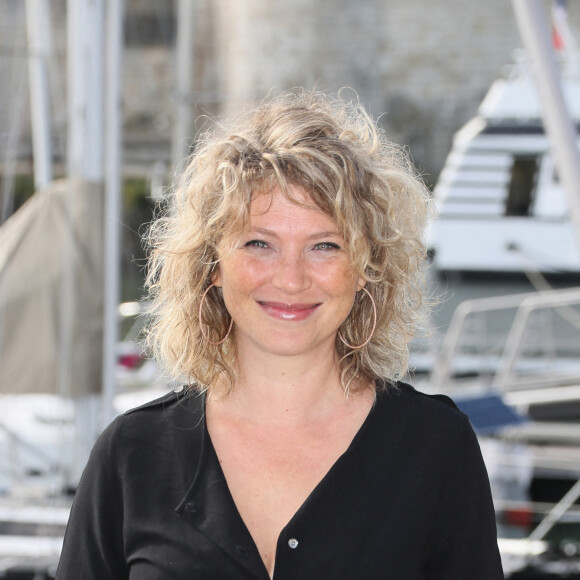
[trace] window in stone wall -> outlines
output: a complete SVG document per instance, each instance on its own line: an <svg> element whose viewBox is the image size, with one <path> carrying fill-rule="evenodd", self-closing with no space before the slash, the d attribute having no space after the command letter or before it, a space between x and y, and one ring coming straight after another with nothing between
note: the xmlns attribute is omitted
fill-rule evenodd
<svg viewBox="0 0 580 580"><path fill-rule="evenodd" d="M176 31L176 26L174 14L170 11L150 12L128 13L125 20L124 29L125 45L129 47L144 46L171 46L174 42Z"/></svg>
<svg viewBox="0 0 580 580"><path fill-rule="evenodd" d="M538 169L538 157L534 155L523 155L521 156L515 156L513 161L505 212L505 216L528 216L532 205L536 184Z"/></svg>

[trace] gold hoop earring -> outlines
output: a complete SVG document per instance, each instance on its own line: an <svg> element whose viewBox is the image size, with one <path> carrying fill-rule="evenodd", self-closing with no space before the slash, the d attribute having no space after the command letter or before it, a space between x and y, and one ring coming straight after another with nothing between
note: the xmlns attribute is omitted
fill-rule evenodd
<svg viewBox="0 0 580 580"><path fill-rule="evenodd" d="M198 316L199 320L200 328L202 335L208 343L212 345L217 346L223 343L229 336L233 326L233 319L231 319L230 324L228 330L226 334L220 341L216 342L210 340L203 329L202 312L203 305L207 294L209 291L215 284L212 283L203 293L202 298L200 302Z"/></svg>
<svg viewBox="0 0 580 580"><path fill-rule="evenodd" d="M370 299L372 304L373 312L374 319L372 328L369 336L366 341L359 345L358 346L349 344L342 336L339 331L338 336L343 343L348 347L354 350L360 349L367 345L373 337L377 322L377 313L376 304L372 296L368 290L364 287L360 288L368 295Z"/></svg>

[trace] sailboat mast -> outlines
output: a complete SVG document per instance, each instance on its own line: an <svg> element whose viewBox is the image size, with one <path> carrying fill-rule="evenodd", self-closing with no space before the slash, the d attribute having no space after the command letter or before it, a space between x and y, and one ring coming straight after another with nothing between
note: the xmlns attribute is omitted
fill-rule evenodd
<svg viewBox="0 0 580 580"><path fill-rule="evenodd" d="M47 186L52 180L52 159L49 94L48 85L48 57L50 50L50 22L49 8L46 0L25 0L28 48L29 53L28 60L32 130L33 157L34 163L34 181L36 190Z"/></svg>
<svg viewBox="0 0 580 580"><path fill-rule="evenodd" d="M193 40L193 28L195 0L177 0L177 30L175 64L175 117L173 126L172 147L172 163L175 170L187 154L191 140L192 116Z"/></svg>
<svg viewBox="0 0 580 580"><path fill-rule="evenodd" d="M551 44L549 29L546 25L546 17L541 0L512 0L515 14L523 43L532 64L532 71L542 107L542 115L547 134L550 140L565 195L568 203L570 218L574 228L578 245L580 249L580 157L576 143L575 125L568 111L559 80L559 75Z"/></svg>
<svg viewBox="0 0 580 580"><path fill-rule="evenodd" d="M104 242L103 220L104 142L104 43L105 0L68 0L67 8L68 48L68 114L67 169L70 186L66 207L68 215L64 247L61 305L60 370L63 393L72 396L75 404L75 446L71 477L72 483L78 480L101 426L98 410L102 388L103 297ZM80 259L76 245L77 233L81 234L87 250L86 255ZM86 359L90 356L99 361L91 372L97 376L88 376ZM85 264L92 277L89 285L83 275Z"/></svg>
<svg viewBox="0 0 580 580"><path fill-rule="evenodd" d="M67 142L67 158L68 168L67 173L70 178L103 183L103 137L104 133L103 112L103 65L104 37L104 0L93 1L83 0L69 0L67 5L68 15L68 69L67 73L68 85L68 114L69 126Z"/></svg>
<svg viewBox="0 0 580 580"><path fill-rule="evenodd" d="M105 140L107 144L105 151L105 224L104 319L102 421L104 427L113 419L113 399L116 392L115 368L116 364L116 348L118 341L118 307L120 296L120 237L122 185L122 109L121 96L123 25L124 0L108 0L106 19L106 35L107 41L105 75Z"/></svg>

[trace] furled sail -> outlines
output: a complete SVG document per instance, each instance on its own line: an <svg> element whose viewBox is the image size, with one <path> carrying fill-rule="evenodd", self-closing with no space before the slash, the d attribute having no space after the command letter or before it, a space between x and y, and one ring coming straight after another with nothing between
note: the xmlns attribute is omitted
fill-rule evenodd
<svg viewBox="0 0 580 580"><path fill-rule="evenodd" d="M58 180L38 192L0 227L0 393L55 393L66 396L80 396L100 390L102 371L103 279L103 185L76 180Z"/></svg>

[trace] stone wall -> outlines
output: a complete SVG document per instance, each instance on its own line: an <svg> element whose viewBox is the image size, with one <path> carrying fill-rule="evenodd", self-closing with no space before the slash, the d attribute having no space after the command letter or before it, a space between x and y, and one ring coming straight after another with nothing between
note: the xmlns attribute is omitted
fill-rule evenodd
<svg viewBox="0 0 580 580"><path fill-rule="evenodd" d="M409 0L320 0L316 2L297 0L274 2L267 0L249 0L235 4L227 0L215 0L217 29L217 66L222 73L219 78L226 102L233 108L264 95L270 89L282 89L294 86L317 86L334 91L346 86L353 88L374 116L380 115L390 135L396 140L410 147L412 155L431 181L435 179L450 147L453 133L473 115L491 83L511 61L513 52L521 45L511 4L505 0L488 0L484 2ZM574 24L580 21L580 2L570 2L570 18Z"/></svg>
<svg viewBox="0 0 580 580"><path fill-rule="evenodd" d="M452 134L473 115L491 82L500 75L520 43L510 1L466 2L462 0L356 0L191 0L196 2L194 66L194 88L191 97L198 128L204 124L204 117L238 109L270 92L297 86L316 87L331 91L351 86L374 116L384 113L382 121L392 138L410 147L414 159L431 182L436 178L451 144ZM133 35L125 53L124 78L124 100L126 159L133 172L146 172L155 160L169 161L174 89L172 28L175 9L173 1L131 0L127 1L127 26ZM56 140L62 144L66 114L65 60L66 0L52 0L54 51L51 65L56 72L51 82ZM4 45L18 38L21 45L25 37L20 0L0 0L0 30ZM0 96L0 140L5 145L12 118L8 85L4 81ZM5 45L0 54L0 76L14 80L14 60ZM574 27L580 24L580 2L570 1L570 18ZM154 35L156 40L139 37L158 23L160 28ZM24 120L23 140L27 140L29 122ZM150 26L139 30L139 17Z"/></svg>

